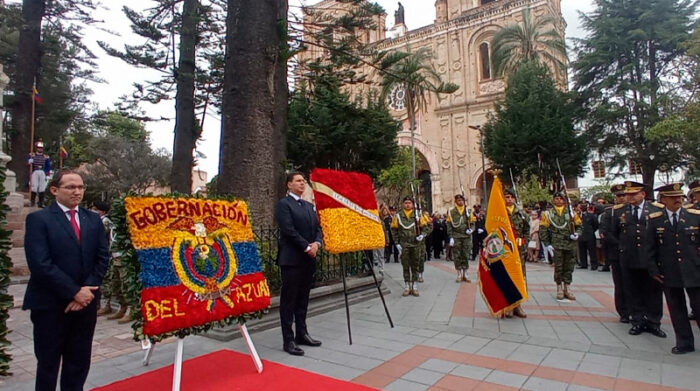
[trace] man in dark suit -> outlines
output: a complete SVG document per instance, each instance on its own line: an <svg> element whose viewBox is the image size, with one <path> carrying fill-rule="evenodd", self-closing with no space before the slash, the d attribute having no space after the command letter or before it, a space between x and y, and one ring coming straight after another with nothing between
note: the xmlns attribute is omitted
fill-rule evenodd
<svg viewBox="0 0 700 391"><path fill-rule="evenodd" d="M598 266L598 261L596 249L596 241L595 232L599 226L597 214L595 212L595 206L591 204L586 207L585 213L582 213L582 235L578 242L579 252L579 269L588 269L588 259L590 256L590 266L591 270L597 270Z"/></svg>
<svg viewBox="0 0 700 391"><path fill-rule="evenodd" d="M31 274L22 308L31 311L31 320L33 324L34 348L37 359L36 390L56 390L59 366L61 370L60 390L64 391L73 390L82 390L90 367L92 341L96 322L97 304L100 300L99 287L107 270L109 258L108 245L104 227L98 215L80 207L85 188L81 176L74 171L62 170L55 174L49 185L56 202L49 207L28 215L26 221L25 247L26 257Z"/></svg>
<svg viewBox="0 0 700 391"><path fill-rule="evenodd" d="M661 211L664 205L646 200L645 184L631 181L625 181L625 193L627 197L628 205L616 210L613 220L611 233L615 238L619 246L619 261L622 268L622 276L626 302L629 306L632 326L628 333L632 335L638 335L645 331L664 339L667 335L660 327L660 323L663 313L663 286L649 275L647 265L647 256L645 252L646 229L650 213Z"/></svg>
<svg viewBox="0 0 700 391"><path fill-rule="evenodd" d="M685 293L689 296L691 308L697 313L700 309L700 255L697 251L700 247L700 210L682 208L683 192L681 183L673 183L657 188L661 197L661 201L665 206L664 210L650 214L650 219L647 228L646 252L648 256L649 274L662 285L676 338L676 346L670 351L674 354L682 354L694 351L694 338L686 304Z"/></svg>
<svg viewBox="0 0 700 391"><path fill-rule="evenodd" d="M603 246L606 263L610 266L614 287L614 296L615 306L620 318L621 323L630 323L630 313L629 306L625 300L624 285L621 268L619 260L619 243L616 237L611 233L613 221L622 213L626 206L625 184L616 184L611 187L611 192L615 195L616 201L615 205L607 207L601 216L599 230Z"/></svg>
<svg viewBox="0 0 700 391"><path fill-rule="evenodd" d="M307 331L306 318L310 292L316 267L315 257L320 248L322 239L320 226L313 205L300 198L306 187L306 182L302 174L298 172L293 172L287 175L286 183L288 191L288 195L276 203L274 217L279 227L280 233L278 244L278 263L281 269L282 284L280 298L280 319L283 338L283 349L293 355L303 355L304 351L296 345L320 346L322 342L312 338ZM296 327L296 338L292 328L292 322Z"/></svg>

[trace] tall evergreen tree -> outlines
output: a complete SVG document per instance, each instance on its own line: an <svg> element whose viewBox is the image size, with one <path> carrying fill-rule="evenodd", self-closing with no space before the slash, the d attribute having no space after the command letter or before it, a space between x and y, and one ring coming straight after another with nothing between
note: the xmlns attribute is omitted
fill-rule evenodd
<svg viewBox="0 0 700 391"><path fill-rule="evenodd" d="M557 166L557 159L565 177L576 177L582 173L589 151L583 135L578 135L574 129L575 108L567 94L557 89L547 67L533 61L522 63L511 77L505 91L505 100L501 103L497 103L494 114L483 128L485 153L494 166L506 172L511 168L515 176L524 178L529 174L537 175L545 182L556 182L559 177Z"/></svg>
<svg viewBox="0 0 700 391"><path fill-rule="evenodd" d="M107 53L133 65L158 70L163 76L159 79L136 84L132 100L155 103L174 98L175 102L175 121L171 183L173 191L187 194L191 192L192 182L192 170L195 164L194 153L197 141L200 137L207 108L212 100L217 107L219 99L211 99L220 93L221 83L220 70L223 54L221 50L223 21L221 17L223 10L216 1L205 4L199 0L155 0L155 5L141 13L124 6L124 13L130 21L134 32L147 40L141 45L125 45L124 51L118 51L105 42L98 43ZM198 113L202 121L196 118Z"/></svg>
<svg viewBox="0 0 700 391"><path fill-rule="evenodd" d="M645 137L647 132L668 114L663 108L665 101L672 100L679 87L674 82L675 63L685 51L681 43L689 39L697 6L693 0L670 0L664 1L650 0L628 1L596 0L594 12L579 15L583 26L588 33L587 37L576 41L576 61L572 64L574 88L580 95L585 114L582 121L593 148L603 155L609 166L620 167L631 164L641 165L643 182L653 187L655 171L667 163L658 154L660 144Z"/></svg>
<svg viewBox="0 0 700 391"><path fill-rule="evenodd" d="M15 64L15 72L13 76L14 98L9 107L12 117L10 132L10 153L12 160L8 165L17 175L18 184L22 185L28 183L29 174L26 165L26 157L30 151L31 137L31 112L34 80L40 89L52 87L52 80L43 85L42 58L44 53L42 45L42 26L52 26L62 32L60 39L69 40L75 51L72 59L87 63L90 69L94 68L93 55L80 41L79 27L75 24L94 22L89 13L97 6L93 0L55 0L48 2L44 0L22 0L22 22L17 45ZM74 79L91 77L91 71L69 75Z"/></svg>

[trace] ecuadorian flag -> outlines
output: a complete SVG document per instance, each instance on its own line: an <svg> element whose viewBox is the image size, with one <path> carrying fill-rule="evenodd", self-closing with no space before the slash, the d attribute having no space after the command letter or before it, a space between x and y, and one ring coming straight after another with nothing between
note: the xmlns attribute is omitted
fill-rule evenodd
<svg viewBox="0 0 700 391"><path fill-rule="evenodd" d="M315 203L323 235L324 247L331 253L339 253L382 248L386 245L382 222L379 217L377 203L371 178L365 174L325 169L314 169L310 175L310 179L314 193Z"/></svg>
<svg viewBox="0 0 700 391"><path fill-rule="evenodd" d="M499 316L505 311L511 310L528 299L527 291L522 270L520 257L516 240L506 208L503 192L503 187L500 179L496 176L491 191L486 216L486 223L487 237L484 241L484 248L480 255L478 274L480 291L492 315Z"/></svg>

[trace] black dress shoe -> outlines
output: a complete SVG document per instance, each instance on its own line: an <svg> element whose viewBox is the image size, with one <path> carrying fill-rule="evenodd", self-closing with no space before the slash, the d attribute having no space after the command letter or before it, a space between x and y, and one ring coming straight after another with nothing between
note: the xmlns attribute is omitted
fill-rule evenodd
<svg viewBox="0 0 700 391"><path fill-rule="evenodd" d="M630 320L628 316L621 316L619 321L621 322L619 323L630 323Z"/></svg>
<svg viewBox="0 0 700 391"><path fill-rule="evenodd" d="M690 348L676 347L678 346L674 347L673 347L671 351L672 354L684 354L689 352L693 352L696 350L692 347Z"/></svg>
<svg viewBox="0 0 700 391"><path fill-rule="evenodd" d="M659 327L647 327L646 331L660 338L666 338L667 336L667 334Z"/></svg>
<svg viewBox="0 0 700 391"><path fill-rule="evenodd" d="M295 339L295 342L300 345L305 345L310 346L317 347L322 345L322 342L318 340L313 339L309 334L304 334L304 335Z"/></svg>
<svg viewBox="0 0 700 391"><path fill-rule="evenodd" d="M591 267L591 269L589 270L593 271L597 271L598 269L598 267Z"/></svg>
<svg viewBox="0 0 700 391"><path fill-rule="evenodd" d="M601 272L610 272L610 268L608 267L603 267L597 271Z"/></svg>
<svg viewBox="0 0 700 391"><path fill-rule="evenodd" d="M300 348L298 347L294 341L290 341L286 343L285 342L283 349L288 353L292 355L298 356L302 356L304 355L304 351Z"/></svg>
<svg viewBox="0 0 700 391"><path fill-rule="evenodd" d="M631 335L637 335L641 334L644 330L644 327L640 325L636 325L634 326L627 332Z"/></svg>
<svg viewBox="0 0 700 391"><path fill-rule="evenodd" d="M588 266L579 265L575 267L578 269L588 269Z"/></svg>

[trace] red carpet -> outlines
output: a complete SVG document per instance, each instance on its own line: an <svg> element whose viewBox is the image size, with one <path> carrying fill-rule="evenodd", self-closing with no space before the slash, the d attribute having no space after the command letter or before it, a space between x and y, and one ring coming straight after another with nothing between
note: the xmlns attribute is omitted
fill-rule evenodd
<svg viewBox="0 0 700 391"><path fill-rule="evenodd" d="M210 391L229 390L262 391L294 390L317 391L368 391L376 389L321 375L263 360L263 373L257 374L252 358L248 355L228 350L220 350L215 352L188 360L183 363L181 386L181 391ZM97 391L132 391L136 390L157 391L171 391L172 385L173 365L166 367L101 387L92 390Z"/></svg>

